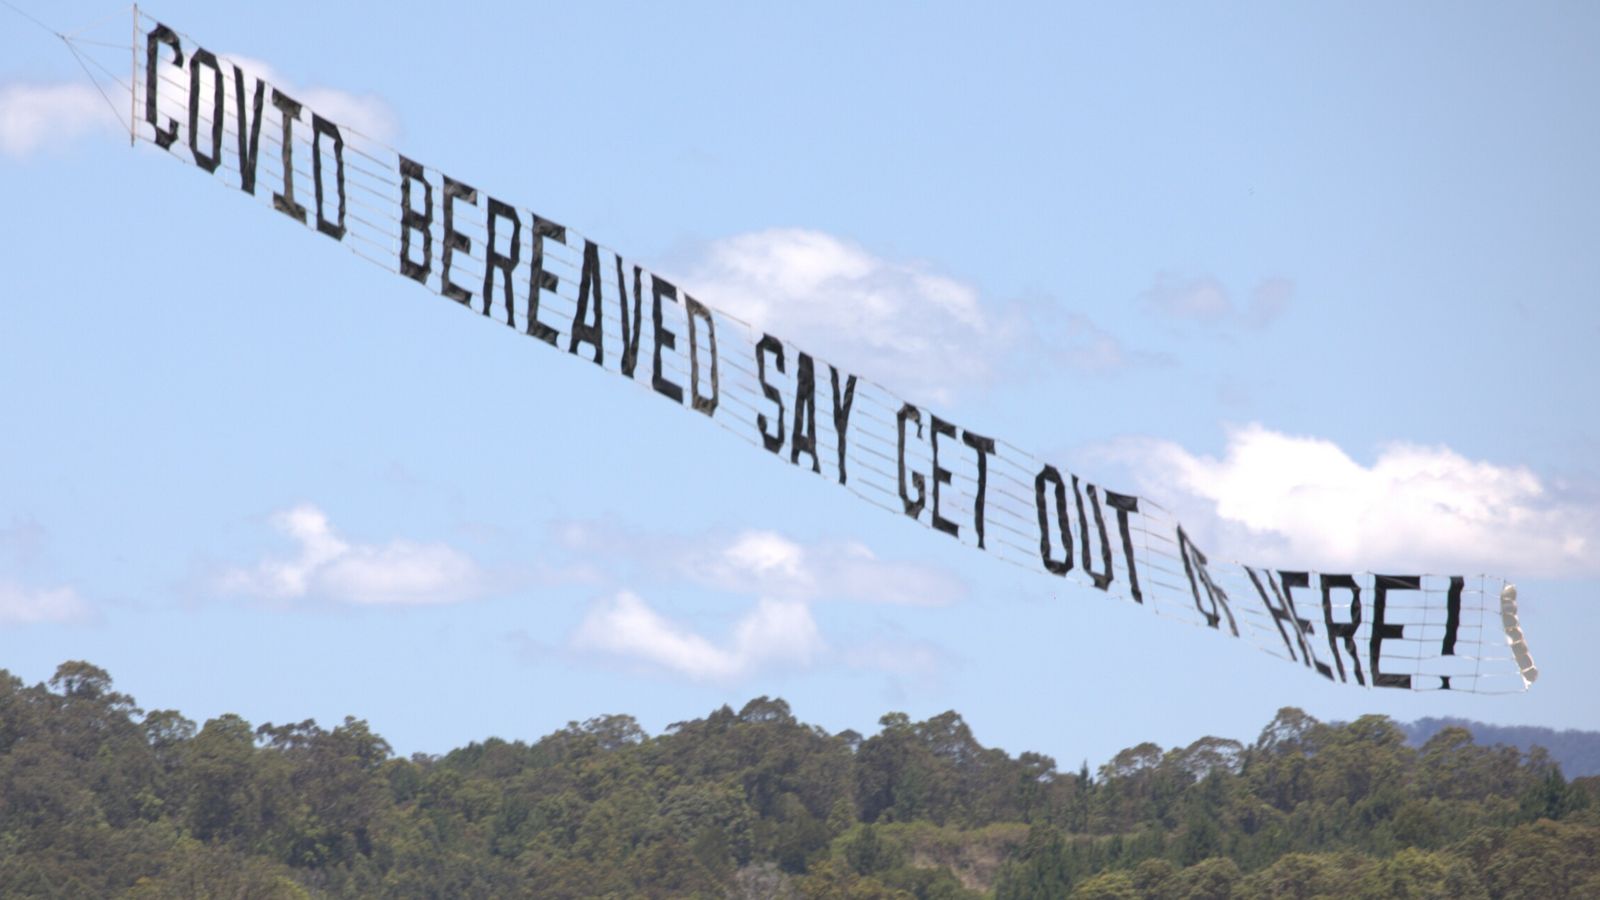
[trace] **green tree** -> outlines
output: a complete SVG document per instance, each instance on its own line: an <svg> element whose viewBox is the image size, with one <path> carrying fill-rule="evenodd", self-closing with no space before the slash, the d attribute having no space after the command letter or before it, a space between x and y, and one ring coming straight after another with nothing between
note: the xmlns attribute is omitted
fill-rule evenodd
<svg viewBox="0 0 1600 900"><path fill-rule="evenodd" d="M206 722L200 732L186 744L182 768L182 782L185 788L185 822L188 832L202 841L245 841L258 836L268 815L268 801L255 765L253 733L249 723L234 714L227 714Z"/></svg>
<svg viewBox="0 0 1600 900"><path fill-rule="evenodd" d="M1127 871L1109 871L1083 881L1071 894L1072 900L1139 900L1143 896L1134 885L1132 876Z"/></svg>
<svg viewBox="0 0 1600 900"><path fill-rule="evenodd" d="M1232 860L1224 857L1218 857L1205 860L1179 871L1166 884L1167 895L1175 900L1229 900L1242 878L1240 870Z"/></svg>
<svg viewBox="0 0 1600 900"><path fill-rule="evenodd" d="M1370 867L1359 883L1359 895L1364 898L1402 900L1487 900L1488 896L1475 873L1461 860L1442 853L1406 848Z"/></svg>
<svg viewBox="0 0 1600 900"><path fill-rule="evenodd" d="M1002 869L996 884L996 900L1048 900L1067 896L1073 885L1073 873L1066 847L1061 834L1050 826L1036 825L1031 828L1026 842L1016 855Z"/></svg>
<svg viewBox="0 0 1600 900"><path fill-rule="evenodd" d="M186 838L179 843L169 860L157 875L139 878L126 895L127 900L310 900L311 894L293 879L289 871L264 860Z"/></svg>

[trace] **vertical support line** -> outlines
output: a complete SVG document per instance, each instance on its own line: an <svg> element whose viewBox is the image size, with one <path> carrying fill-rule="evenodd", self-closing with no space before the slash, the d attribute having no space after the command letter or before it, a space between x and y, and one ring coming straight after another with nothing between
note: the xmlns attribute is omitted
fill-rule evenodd
<svg viewBox="0 0 1600 900"><path fill-rule="evenodd" d="M130 96L130 147L136 147L137 111L137 59L138 37L138 6L136 2L132 6L132 22L130 52L130 80L129 84Z"/></svg>

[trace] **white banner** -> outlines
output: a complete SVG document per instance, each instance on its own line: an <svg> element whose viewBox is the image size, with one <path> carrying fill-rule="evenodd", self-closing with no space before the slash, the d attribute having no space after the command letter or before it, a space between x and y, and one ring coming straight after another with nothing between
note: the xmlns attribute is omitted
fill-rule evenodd
<svg viewBox="0 0 1600 900"><path fill-rule="evenodd" d="M1327 573L1220 562L1195 546L1183 528L1150 499L1097 486L994 435L979 434L693 298L692 287L672 284L576 230L499 199L468 179L454 178L330 120L168 26L141 19L134 91L137 136L345 246L367 260L556 350L625 378L790 464L968 546L1047 576L1066 578L1173 617L1233 635L1331 680L1381 687L1493 692L1525 690L1537 675L1517 623L1515 589L1496 577L1422 574Z"/></svg>

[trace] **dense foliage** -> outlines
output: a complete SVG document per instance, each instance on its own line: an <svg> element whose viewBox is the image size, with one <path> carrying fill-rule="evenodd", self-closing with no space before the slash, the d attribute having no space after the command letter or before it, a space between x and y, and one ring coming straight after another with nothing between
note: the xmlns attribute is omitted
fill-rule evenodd
<svg viewBox="0 0 1600 900"><path fill-rule="evenodd" d="M1558 730L1546 727L1493 725L1454 717L1426 717L1414 722L1401 724L1410 745L1421 746L1444 728L1457 727L1469 729L1477 743L1502 744L1526 750L1541 746L1569 778L1600 774L1600 733L1574 730Z"/></svg>
<svg viewBox="0 0 1600 900"><path fill-rule="evenodd" d="M1155 898L1352 897L1544 898L1600 895L1600 779L1567 781L1543 753L1476 746L1466 730L1446 727L1418 749L1385 717L1332 726L1285 708L1251 745L1211 737L1167 752L1149 743L1125 750L1096 771L1060 772L1048 756L984 748L954 711L918 723L891 712L876 735L834 734L797 722L784 702L763 697L648 736L628 716L605 716L562 729L532 744L491 739L436 757L399 758L359 719L326 730L312 722L256 726L229 714L197 726L174 711L142 711L96 666L70 661L46 684L31 686L0 670L0 896L77 898L542 897Z"/></svg>

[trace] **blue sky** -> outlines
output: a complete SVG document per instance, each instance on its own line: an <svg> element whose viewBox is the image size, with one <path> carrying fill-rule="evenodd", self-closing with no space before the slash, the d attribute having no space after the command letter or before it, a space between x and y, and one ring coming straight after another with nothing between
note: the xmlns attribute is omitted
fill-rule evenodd
<svg viewBox="0 0 1600 900"><path fill-rule="evenodd" d="M1094 764L1143 739L1171 746L1209 733L1250 740L1283 704L1323 717L1456 715L1501 723L1600 729L1593 604L1600 577L1600 434L1595 423L1600 117L1593 104L1599 14L1591 5L1067 6L508 5L359 9L290 2L248 11L174 1L146 11L220 52L257 61L311 105L461 179L590 234L702 296L965 423L1172 507L1215 556L1280 565L1502 574L1516 582L1540 680L1527 694L1487 697L1337 687L1238 642L967 551L766 455L685 411L444 302L124 134L60 42L7 11L0 26L0 185L8 198L0 380L0 665L33 682L67 658L94 660L147 707L278 722L362 715L401 752L434 752L491 735L532 740L574 719L626 711L652 730L763 694L785 696L803 720L871 733L881 713L961 711L984 742ZM27 7L59 29L95 22L115 9L79 2ZM112 18L83 37L126 45L129 21ZM120 76L127 54L87 43L82 49Z"/></svg>

